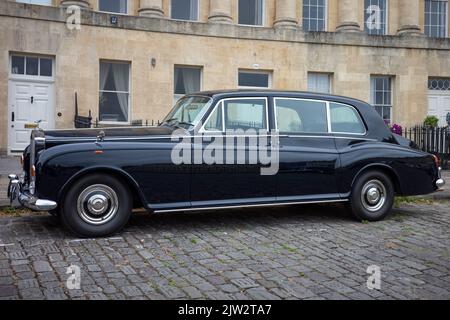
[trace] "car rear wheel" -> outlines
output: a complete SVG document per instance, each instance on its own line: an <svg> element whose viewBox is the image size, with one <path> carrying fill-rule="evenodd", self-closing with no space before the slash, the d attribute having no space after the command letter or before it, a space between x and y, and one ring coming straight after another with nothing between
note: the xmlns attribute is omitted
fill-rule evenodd
<svg viewBox="0 0 450 320"><path fill-rule="evenodd" d="M361 175L356 181L352 189L352 193L350 199L350 208L356 219L370 221L379 221L384 219L391 211L394 203L395 193L394 187L392 181L389 176L379 171L370 171Z"/></svg>
<svg viewBox="0 0 450 320"><path fill-rule="evenodd" d="M129 190L123 182L113 176L104 174L93 174L84 177L74 183L66 195L63 201L61 216L63 222L66 227L76 234L83 237L99 237L113 234L121 230L126 224L131 216L132 208L132 198Z"/></svg>

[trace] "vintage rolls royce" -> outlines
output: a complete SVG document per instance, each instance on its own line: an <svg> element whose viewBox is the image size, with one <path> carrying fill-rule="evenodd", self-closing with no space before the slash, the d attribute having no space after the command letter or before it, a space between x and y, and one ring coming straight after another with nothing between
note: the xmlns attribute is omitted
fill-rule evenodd
<svg viewBox="0 0 450 320"><path fill-rule="evenodd" d="M395 195L420 195L432 193L444 185L436 157L416 149L412 142L392 133L373 107L364 102L345 97L297 92L236 90L195 93L181 98L158 127L82 129L76 130L32 131L31 143L22 156L23 172L21 176L11 175L8 191L12 206L24 206L33 210L49 212L60 217L63 224L74 233L83 237L95 237L109 235L119 231L126 225L134 208L144 208L150 212L164 212L224 209L237 207L266 206L336 202L344 203L358 220L379 221L391 211ZM263 154L272 161L259 161Z"/></svg>

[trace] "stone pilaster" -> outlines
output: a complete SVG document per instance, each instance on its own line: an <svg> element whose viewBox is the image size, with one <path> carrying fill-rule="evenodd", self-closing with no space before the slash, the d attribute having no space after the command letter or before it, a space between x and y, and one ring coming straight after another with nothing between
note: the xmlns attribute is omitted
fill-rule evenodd
<svg viewBox="0 0 450 320"><path fill-rule="evenodd" d="M297 17L297 0L276 0L276 18L274 24L274 28L288 28L295 29L299 27Z"/></svg>
<svg viewBox="0 0 450 320"><path fill-rule="evenodd" d="M335 31L348 32L360 32L361 30L360 26L358 22L358 15L359 11L358 0L338 0L338 24Z"/></svg>
<svg viewBox="0 0 450 320"><path fill-rule="evenodd" d="M164 13L162 0L140 0L140 7L138 11L140 16L150 17L155 18L160 18L164 17Z"/></svg>
<svg viewBox="0 0 450 320"><path fill-rule="evenodd" d="M209 14L208 21L214 23L219 23L230 24L232 23L231 8L231 0L210 0L210 9Z"/></svg>
<svg viewBox="0 0 450 320"><path fill-rule="evenodd" d="M60 2L60 6L63 7L68 7L72 5L76 5L82 8L89 9L91 8L89 1L85 0L61 0Z"/></svg>
<svg viewBox="0 0 450 320"><path fill-rule="evenodd" d="M399 6L399 30L396 32L400 35L404 35L406 34L413 35L421 35L421 29L419 25L420 5L420 0L399 0L398 4Z"/></svg>

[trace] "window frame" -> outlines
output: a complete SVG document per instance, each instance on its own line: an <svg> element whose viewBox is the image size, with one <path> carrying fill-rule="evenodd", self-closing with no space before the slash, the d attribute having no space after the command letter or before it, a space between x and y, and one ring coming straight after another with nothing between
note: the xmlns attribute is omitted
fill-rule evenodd
<svg viewBox="0 0 450 320"><path fill-rule="evenodd" d="M385 32L381 34L371 33L367 31L366 30L366 21L365 16L367 8L366 8L364 4L364 32L369 35L380 36L389 35L389 30L390 24L389 26L390 8L390 0L385 0L386 2L386 7L385 12L386 10L385 19Z"/></svg>
<svg viewBox="0 0 450 320"><path fill-rule="evenodd" d="M327 107L329 115L329 129L332 134L343 134L347 135L366 136L367 134L367 127L363 119L358 111L355 107L345 103L338 102L332 101L328 101ZM353 133L343 132L333 131L332 128L331 109L330 104L335 104L340 105L351 108L355 113L356 114L359 121L362 125L364 129L364 133Z"/></svg>
<svg viewBox="0 0 450 320"><path fill-rule="evenodd" d="M132 78L131 80L132 62L128 61L108 60L100 59L99 64L99 72L98 77L99 75L98 81L99 85L98 96L98 100L100 101L100 92L113 93L128 93L128 108L127 121L100 121L100 103L98 105L98 116L99 124L115 125L120 124L132 124L131 115L132 115L131 110L131 106ZM128 92L120 91L100 90L100 65L102 62L105 63L128 64Z"/></svg>
<svg viewBox="0 0 450 320"><path fill-rule="evenodd" d="M272 76L273 72L272 71L262 70L256 70L242 69L238 69L237 78L237 87L241 89L270 89L272 86ZM242 71L242 73L257 74L267 74L268 76L268 85L267 87L249 86L240 86L239 83L239 76Z"/></svg>
<svg viewBox="0 0 450 320"><path fill-rule="evenodd" d="M311 92L323 94L332 94L333 92L333 73L322 72L308 71L307 74L307 79L308 91ZM328 77L328 83L329 89L328 87L329 92L326 93L324 92L315 91L311 91L309 87L309 77L315 75L323 75Z"/></svg>
<svg viewBox="0 0 450 320"><path fill-rule="evenodd" d="M316 99L300 98L289 97L273 96L273 109L275 125L275 131L279 133L278 125L277 104L276 100L288 100L303 101L318 102L325 103L326 107L327 123L327 132L314 132L316 133L308 132L300 132L291 134L288 136L292 136L301 135L308 136L327 135L331 137L336 134L340 135L361 136L366 136L368 132L367 127L362 117L357 109L353 106L349 104L333 101ZM331 103L338 104L350 107L355 111L365 130L364 134L358 133L336 132L332 131L331 120L331 112L330 105Z"/></svg>
<svg viewBox="0 0 450 320"><path fill-rule="evenodd" d="M429 0L431 1L438 2L442 2L446 4L446 10L444 11L445 15L445 33L443 37L437 37L433 35L430 35L426 33L427 27L426 22L427 18L427 14L426 10L427 0L425 0L424 3L424 33L427 37L440 39L449 37L449 9L450 5L448 0L441 1L433 0ZM430 12L430 14L438 14L435 12Z"/></svg>
<svg viewBox="0 0 450 320"><path fill-rule="evenodd" d="M20 1L16 0L14 1L18 3L23 3L32 5L49 6L53 6L53 0L49 0L50 4L39 4L31 2L34 0L27 0L23 1L25 0Z"/></svg>
<svg viewBox="0 0 450 320"><path fill-rule="evenodd" d="M56 66L55 61L56 60L54 56L50 56L35 54L13 53L9 52L9 78L28 80L39 81L54 81L55 79ZM24 74L16 74L12 73L12 62L13 56L20 57L24 57ZM26 74L26 58L38 58L38 75L30 75ZM41 58L46 59L50 59L52 62L52 77L46 76L41 76L40 73L41 64L40 61Z"/></svg>
<svg viewBox="0 0 450 320"><path fill-rule="evenodd" d="M183 19L173 18L172 15L172 1L174 0L170 0L169 5L169 16L171 20L179 21L192 22L200 22L200 0L190 0L193 1L197 1L197 19L193 20L194 19Z"/></svg>
<svg viewBox="0 0 450 320"><path fill-rule="evenodd" d="M324 0L325 7L324 18L324 30L305 30L304 27L304 16L303 18L304 12L304 0L302 3L302 14L301 18L302 26L303 31L308 32L326 32L328 31L328 27L329 9L329 2L328 0ZM311 18L307 18L310 20L311 20Z"/></svg>
<svg viewBox="0 0 450 320"><path fill-rule="evenodd" d="M130 0L125 0L127 1L126 12L127 13L121 13L109 11L100 10L100 1L102 0L97 0L97 8L98 12L110 14L115 15L124 15L122 16L130 15Z"/></svg>
<svg viewBox="0 0 450 320"><path fill-rule="evenodd" d="M238 26L257 27L262 28L260 27L265 27L266 21L266 4L267 6L266 0L261 0L262 2L262 20L261 25L244 24L240 24L239 21L239 1L241 0L238 0L237 3L236 9L237 13L237 24Z"/></svg>
<svg viewBox="0 0 450 320"><path fill-rule="evenodd" d="M370 88L369 92L370 94L369 99L370 103L375 110L377 106L382 107L390 107L389 123L393 123L393 113L394 103L393 105L394 97L394 80L393 82L394 77L389 75L371 75L370 78ZM374 96L376 100L376 91L372 90L375 89L374 84L374 80L377 79L382 79L388 79L390 83L390 105L388 105L382 104L384 105L377 104L375 100L371 100ZM383 118L383 114L379 116L382 117L383 121L387 121Z"/></svg>
<svg viewBox="0 0 450 320"><path fill-rule="evenodd" d="M203 72L204 66L188 65L174 64L173 70L173 74L172 78L173 80L173 93L172 95L175 103L176 102L181 98L192 93L178 94L175 93L176 80L175 79L175 70L176 68L189 69L198 69L200 72L200 77L199 81L200 85L199 87L199 91L203 91ZM175 101L176 96L180 97L176 100ZM180 21L185 21L183 20L182 20Z"/></svg>
<svg viewBox="0 0 450 320"><path fill-rule="evenodd" d="M252 97L244 96L246 97L241 97L223 98L218 101L212 109L206 118L198 132L201 133L219 133L224 134L226 133L225 120L225 102L235 100L265 100L266 126L266 133L270 132L269 109L269 98L266 96L258 96ZM222 108L222 131L212 130L205 130L205 126L209 121L212 116L216 111L219 106Z"/></svg>

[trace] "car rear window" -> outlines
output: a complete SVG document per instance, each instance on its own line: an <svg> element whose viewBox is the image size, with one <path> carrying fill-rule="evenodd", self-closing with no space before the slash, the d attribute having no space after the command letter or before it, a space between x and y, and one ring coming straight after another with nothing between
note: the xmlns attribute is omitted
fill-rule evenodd
<svg viewBox="0 0 450 320"><path fill-rule="evenodd" d="M356 109L348 105L337 103L330 103L330 109L331 129L333 133L338 133L361 134L365 134L366 130L365 126L361 119Z"/></svg>

